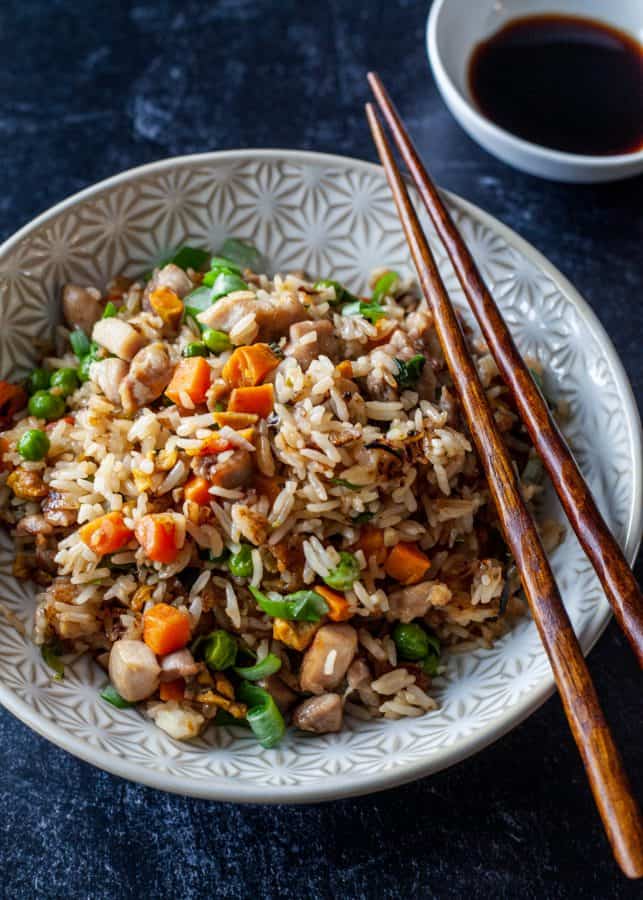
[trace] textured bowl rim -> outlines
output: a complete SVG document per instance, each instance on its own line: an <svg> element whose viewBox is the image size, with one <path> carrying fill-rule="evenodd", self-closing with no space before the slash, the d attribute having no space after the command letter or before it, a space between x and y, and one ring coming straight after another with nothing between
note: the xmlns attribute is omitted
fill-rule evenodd
<svg viewBox="0 0 643 900"><path fill-rule="evenodd" d="M616 176L619 171L623 170L623 177L633 177L640 172L640 167L643 163L643 149L632 152L597 156L571 153L559 150L521 138L512 132L496 124L479 111L456 86L443 63L438 40L438 29L439 17L448 0L435 0L428 15L426 29L426 43L429 60L439 87L448 106L453 106L460 116L471 119L485 138L513 148L531 156L533 161L554 163L565 166L575 166L584 170L599 170L605 174L610 173ZM498 156L495 151L489 151Z"/></svg>
<svg viewBox="0 0 643 900"><path fill-rule="evenodd" d="M206 781L155 772L72 738L64 729L39 714L16 694L0 682L0 703L35 732L84 761L120 777L168 792L220 801L251 803L312 803L377 792L403 784L442 770L467 758L498 740L538 709L556 689L551 673L522 699L516 702L506 714L450 747L431 754L426 761L411 763L386 771L347 777L340 775L328 776L315 785L289 785L273 786L245 785L231 777L226 783L209 786ZM50 208L26 224L0 246L0 259L29 234L74 205L123 183L173 167L230 161L274 160L350 167L367 173L385 175L380 165L350 157L307 151L271 149L212 151L168 158L129 169L81 190ZM641 496L643 465L641 422L633 392L625 371L608 335L590 306L564 276L539 251L494 217L456 195L446 194L533 261L573 302L593 336L603 349L625 402L627 419L634 456L633 497ZM636 557L643 530L643 508L634 502L625 528L624 551L631 564ZM612 615L607 610L594 638L582 648L586 655L602 634Z"/></svg>

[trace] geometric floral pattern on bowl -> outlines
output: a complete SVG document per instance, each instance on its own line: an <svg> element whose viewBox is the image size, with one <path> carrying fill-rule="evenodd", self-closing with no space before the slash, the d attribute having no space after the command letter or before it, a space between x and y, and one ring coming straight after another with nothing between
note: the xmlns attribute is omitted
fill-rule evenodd
<svg viewBox="0 0 643 900"><path fill-rule="evenodd" d="M36 359L38 341L49 333L57 320L60 288L66 280L102 285L115 273L140 274L172 247L188 242L215 250L230 235L251 239L270 261L273 271L298 270L336 278L359 292L373 267L384 265L409 272L411 263L382 169L353 159L290 151L234 151L167 160L127 172L80 193L39 217L0 248L0 377L21 377ZM109 771L159 788L216 799L264 802L296 802L325 799L382 789L447 767L491 742L533 711L552 690L552 676L533 624L528 618L490 650L451 657L446 675L437 683L440 709L418 719L349 723L342 733L323 736L290 732L277 750L263 750L243 728L213 728L193 744L176 742L132 710L116 710L97 697L106 675L85 658L68 667L63 681L54 681L36 646L0 615L0 701L29 726L71 752ZM522 351L539 358L547 370L546 388L570 406L566 436L606 518L631 559L641 536L641 429L630 387L613 348L593 313L562 275L520 238L481 210L449 194L448 203ZM564 600L585 649L592 646L609 619L609 608L584 555L570 531L551 559ZM1 602L30 631L34 591L11 577L11 542L5 533L0 535ZM449 262L433 241L444 282L459 306L463 299ZM550 490L546 500L547 514L562 515Z"/></svg>

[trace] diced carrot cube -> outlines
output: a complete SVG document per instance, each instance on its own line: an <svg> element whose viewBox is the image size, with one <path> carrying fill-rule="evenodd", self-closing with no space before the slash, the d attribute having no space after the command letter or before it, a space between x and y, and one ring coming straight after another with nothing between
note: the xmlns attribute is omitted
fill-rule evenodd
<svg viewBox="0 0 643 900"><path fill-rule="evenodd" d="M239 347L235 349L223 368L222 373L223 378L233 387L254 386L258 385L263 381L264 377L278 365L280 361L265 342L251 345Z"/></svg>
<svg viewBox="0 0 643 900"><path fill-rule="evenodd" d="M134 536L132 531L125 526L122 513L118 511L113 511L88 522L79 529L79 535L82 541L92 550L100 556L116 552L126 546Z"/></svg>
<svg viewBox="0 0 643 900"><path fill-rule="evenodd" d="M197 405L205 402L207 392L210 386L211 372L212 371L205 358L196 356L181 359L176 367L172 378L165 392L172 402L180 406L182 394L186 394L193 403Z"/></svg>
<svg viewBox="0 0 643 900"><path fill-rule="evenodd" d="M143 620L143 641L158 655L165 655L185 647L190 638L190 623L188 615L184 612L166 603L158 603L145 612Z"/></svg>
<svg viewBox="0 0 643 900"><path fill-rule="evenodd" d="M273 409L274 405L274 393L273 384L268 384L251 387L241 387L233 389L231 393L228 409L232 412L238 412L255 413L261 418L267 417Z"/></svg>
<svg viewBox="0 0 643 900"><path fill-rule="evenodd" d="M348 602L344 595L325 586L316 585L313 589L315 593L319 594L327 603L329 607L329 611L328 615L331 620L337 622L345 621L351 618L352 614L350 610Z"/></svg>
<svg viewBox="0 0 643 900"><path fill-rule="evenodd" d="M204 477L194 477L185 484L184 491L185 498L190 501L202 506L209 504L211 497L209 492L210 484Z"/></svg>
<svg viewBox="0 0 643 900"><path fill-rule="evenodd" d="M177 542L176 523L172 515L165 513L144 515L135 525L135 534L139 543L143 548L148 559L157 562L168 564L175 561L179 550Z"/></svg>
<svg viewBox="0 0 643 900"><path fill-rule="evenodd" d="M409 585L417 583L424 577L431 564L429 559L414 543L406 542L401 542L394 547L389 554L385 564L385 570L388 575L403 584Z"/></svg>

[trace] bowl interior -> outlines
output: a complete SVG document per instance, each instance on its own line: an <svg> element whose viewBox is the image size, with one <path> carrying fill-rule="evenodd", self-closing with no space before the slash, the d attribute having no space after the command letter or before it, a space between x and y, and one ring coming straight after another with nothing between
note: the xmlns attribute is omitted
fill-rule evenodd
<svg viewBox="0 0 643 900"><path fill-rule="evenodd" d="M376 166L339 157L287 151L240 151L168 160L128 172L88 189L39 217L0 248L0 368L3 378L23 375L36 360L38 343L57 319L59 290L65 281L102 285L120 270L138 275L167 250L187 241L216 250L229 234L250 239L263 251L275 271L304 269L314 275L335 277L357 292L363 289L370 270L384 264L408 272L410 260L383 172ZM262 750L244 728L213 729L190 745L176 742L132 710L117 710L98 699L106 676L84 658L70 666L63 681L53 681L36 647L14 625L30 628L35 596L29 586L12 578L11 540L0 534L0 572L8 618L0 616L0 701L29 725L69 751L114 773L160 788L217 799L277 802L318 800L385 788L453 764L498 737L536 708L552 689L551 673L533 624L527 617L492 648L450 657L446 676L435 683L441 710L417 719L349 723L342 733L320 737L291 732L278 750ZM611 528L632 558L640 540L641 453L638 414L626 377L610 343L592 312L560 273L507 228L459 198L448 197L451 209L504 313L522 351L539 359L546 369L546 388L569 407L566 433ZM569 532L551 560L565 601L585 650L596 640L608 620L608 606L574 537ZM450 264L432 236L438 264L454 301L462 306L464 301ZM547 514L560 515L552 492L546 498Z"/></svg>
<svg viewBox="0 0 643 900"><path fill-rule="evenodd" d="M478 43L486 39L511 20L550 12L593 18L619 28L640 41L643 31L642 9L639 0L560 0L554 4L549 0L481 0L473 4L467 0L444 0L438 12L435 34L438 53L446 74L462 97L476 108L468 83L468 67L472 51Z"/></svg>

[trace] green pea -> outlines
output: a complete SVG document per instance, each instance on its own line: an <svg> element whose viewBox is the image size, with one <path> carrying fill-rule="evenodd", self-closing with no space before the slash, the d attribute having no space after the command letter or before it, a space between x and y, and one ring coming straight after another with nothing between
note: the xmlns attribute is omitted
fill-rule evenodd
<svg viewBox="0 0 643 900"><path fill-rule="evenodd" d="M28 405L28 410L31 415L40 418L51 420L59 418L64 414L65 408L65 403L64 399L45 390L38 390L30 399Z"/></svg>
<svg viewBox="0 0 643 900"><path fill-rule="evenodd" d="M242 545L239 551L231 556L227 563L231 574L240 577L251 577L253 572L253 568L251 548L247 545Z"/></svg>
<svg viewBox="0 0 643 900"><path fill-rule="evenodd" d="M359 578L360 568L359 563L354 555L344 551L340 551L340 561L336 567L330 571L328 575L323 579L328 586L336 590L345 591L351 589L354 583Z"/></svg>
<svg viewBox="0 0 643 900"><path fill-rule="evenodd" d="M79 386L78 376L76 370L72 368L62 368L55 371L51 377L50 385L54 392L65 398L73 393Z"/></svg>
<svg viewBox="0 0 643 900"><path fill-rule="evenodd" d="M205 344L213 353L221 353L231 348L231 342L228 336L225 332L215 330L210 328L205 328L202 334L202 337Z"/></svg>
<svg viewBox="0 0 643 900"><path fill-rule="evenodd" d="M199 357L197 356L205 357L210 354L204 342L191 342L186 345L182 352L184 357Z"/></svg>
<svg viewBox="0 0 643 900"><path fill-rule="evenodd" d="M202 649L204 659L208 667L216 671L221 671L234 665L236 660L237 648L237 644L235 640L228 632L221 630L216 630L209 635L202 644Z"/></svg>
<svg viewBox="0 0 643 900"><path fill-rule="evenodd" d="M39 429L30 429L25 431L19 440L17 446L18 453L26 460L31 461L38 461L43 459L48 453L50 446L50 442L48 437L45 432Z"/></svg>
<svg viewBox="0 0 643 900"><path fill-rule="evenodd" d="M406 624L398 623L395 627L392 634L395 643L399 654L402 659L413 660L421 660L425 658L429 655L430 649L429 639L425 630L419 625L415 623Z"/></svg>
<svg viewBox="0 0 643 900"><path fill-rule="evenodd" d="M42 368L36 368L28 375L26 386L29 394L31 395L41 390L45 390L49 387L50 381L50 373Z"/></svg>

